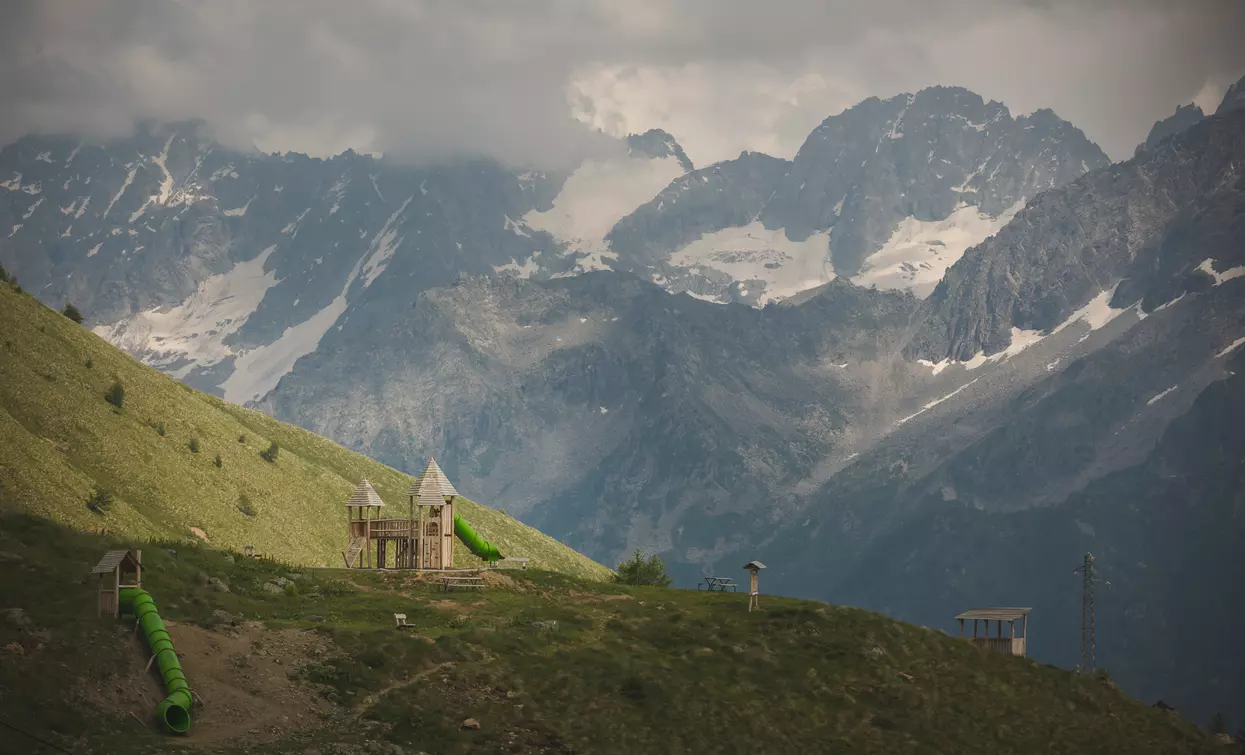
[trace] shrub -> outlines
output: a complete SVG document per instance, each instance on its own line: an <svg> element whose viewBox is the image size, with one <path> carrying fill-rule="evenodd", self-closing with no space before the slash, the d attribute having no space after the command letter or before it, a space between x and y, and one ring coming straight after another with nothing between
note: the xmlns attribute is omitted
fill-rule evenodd
<svg viewBox="0 0 1245 755"><path fill-rule="evenodd" d="M0 282L8 282L9 278L7 273L1 264L0 266Z"/></svg>
<svg viewBox="0 0 1245 755"><path fill-rule="evenodd" d="M118 409L123 408L125 399L125 390L121 380L115 380L108 390L105 394L105 400L114 406Z"/></svg>
<svg viewBox="0 0 1245 755"><path fill-rule="evenodd" d="M110 510L115 498L114 494L108 489L97 486L88 500L86 504L88 509L98 514L103 514Z"/></svg>
<svg viewBox="0 0 1245 755"><path fill-rule="evenodd" d="M71 303L67 303L62 311L63 315L77 324L81 324L84 318L81 313L75 305Z"/></svg>
<svg viewBox="0 0 1245 755"><path fill-rule="evenodd" d="M164 422L159 422L156 427L156 431L159 436L164 437L166 434L166 428Z"/></svg>
<svg viewBox="0 0 1245 755"><path fill-rule="evenodd" d="M247 435L243 434L238 436L238 441L241 445L246 443L246 436Z"/></svg>
<svg viewBox="0 0 1245 755"><path fill-rule="evenodd" d="M85 367L88 369L92 369L93 367L93 360L89 358L88 358L85 363Z"/></svg>
<svg viewBox="0 0 1245 755"><path fill-rule="evenodd" d="M666 574L663 561L655 554L646 560L641 551L637 548L629 560L619 564L613 579L617 583L630 585L666 587L670 585L673 580Z"/></svg>
<svg viewBox="0 0 1245 755"><path fill-rule="evenodd" d="M200 449L200 446L197 438L193 437L189 441L189 450L193 453L199 453Z"/></svg>
<svg viewBox="0 0 1245 755"><path fill-rule="evenodd" d="M238 500L237 508L239 512L248 517L252 517L256 516L256 512L247 494L245 493L241 493Z"/></svg>
<svg viewBox="0 0 1245 755"><path fill-rule="evenodd" d="M220 454L216 454L214 461L214 465L218 468L222 468L223 464L223 461Z"/></svg>
<svg viewBox="0 0 1245 755"><path fill-rule="evenodd" d="M272 441L267 449L260 452L260 456L270 463L275 463L278 457L279 451L279 446L276 441Z"/></svg>

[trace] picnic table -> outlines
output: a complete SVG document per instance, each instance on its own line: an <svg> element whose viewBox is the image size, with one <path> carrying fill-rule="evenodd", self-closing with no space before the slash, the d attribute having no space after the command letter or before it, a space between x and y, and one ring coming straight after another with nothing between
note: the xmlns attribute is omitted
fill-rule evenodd
<svg viewBox="0 0 1245 755"><path fill-rule="evenodd" d="M465 576L447 576L442 578L443 591L449 592L452 589L460 588L475 589L483 589L485 585L483 577L477 576Z"/></svg>
<svg viewBox="0 0 1245 755"><path fill-rule="evenodd" d="M729 588L732 592L736 591L737 586L730 577L710 576L706 576L697 586L697 590L716 591L725 591Z"/></svg>

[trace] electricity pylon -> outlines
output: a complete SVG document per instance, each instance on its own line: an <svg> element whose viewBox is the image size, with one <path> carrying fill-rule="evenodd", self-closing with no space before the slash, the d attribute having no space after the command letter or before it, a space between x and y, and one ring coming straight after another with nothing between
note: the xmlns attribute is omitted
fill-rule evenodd
<svg viewBox="0 0 1245 755"><path fill-rule="evenodd" d="M1087 552L1084 557L1083 565L1072 571L1082 574L1082 606L1081 647L1080 662L1077 669L1080 673L1091 674L1095 671L1096 642L1095 625L1094 582L1101 582L1108 587L1111 583L1098 577L1094 574L1094 559L1091 553Z"/></svg>

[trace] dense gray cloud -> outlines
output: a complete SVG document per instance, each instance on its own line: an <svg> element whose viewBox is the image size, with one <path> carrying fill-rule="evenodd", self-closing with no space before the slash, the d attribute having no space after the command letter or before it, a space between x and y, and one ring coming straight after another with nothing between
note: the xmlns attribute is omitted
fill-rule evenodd
<svg viewBox="0 0 1245 755"><path fill-rule="evenodd" d="M454 0L6 0L0 31L0 144L29 131L77 131L103 135L125 132L136 118L205 118L219 138L232 145L327 154L352 146L412 160L435 160L456 154L485 153L515 164L562 166L601 146L597 128L613 134L661 126L675 134L698 164L731 156L746 148L789 156L819 120L869 95L887 96L933 84L962 84L1021 113L1050 106L1119 158L1128 155L1154 121L1194 98L1211 108L1227 85L1245 72L1245 2L1224 0L1171 3L1156 0L881 0L859 2L720 0Z"/></svg>

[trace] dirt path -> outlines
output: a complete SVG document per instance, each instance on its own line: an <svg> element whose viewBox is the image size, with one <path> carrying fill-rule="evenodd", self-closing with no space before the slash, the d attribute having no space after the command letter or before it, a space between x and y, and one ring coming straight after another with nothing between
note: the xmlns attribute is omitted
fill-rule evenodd
<svg viewBox="0 0 1245 755"><path fill-rule="evenodd" d="M407 679L389 684L376 693L365 698L357 709L356 718L360 718L370 709L379 702L382 697L389 693L416 683L437 672L453 666L453 661L437 664L422 671Z"/></svg>
<svg viewBox="0 0 1245 755"><path fill-rule="evenodd" d="M334 707L294 674L299 666L325 653L329 642L311 632L291 629L269 630L253 621L231 631L215 631L188 624L165 622L196 700L188 736L182 742L192 746L213 746L239 739L253 745L284 738L293 730L319 727ZM149 656L140 639L134 641L134 662L124 676L112 680L105 688L132 690L128 695L105 694L90 700L96 707L134 716L145 725L154 727L153 710L166 695L157 671L143 672Z"/></svg>

